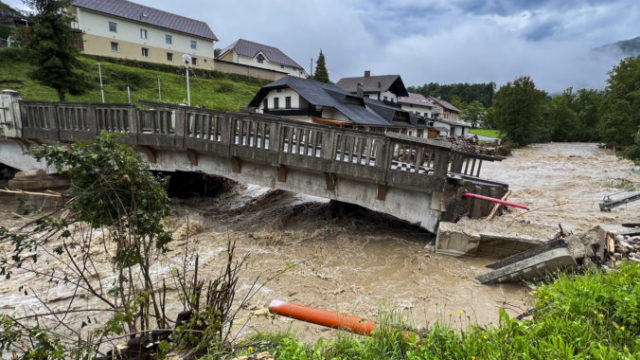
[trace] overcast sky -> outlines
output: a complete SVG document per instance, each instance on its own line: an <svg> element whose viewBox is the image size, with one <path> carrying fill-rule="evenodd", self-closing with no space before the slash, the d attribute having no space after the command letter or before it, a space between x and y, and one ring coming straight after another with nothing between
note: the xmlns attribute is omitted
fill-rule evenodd
<svg viewBox="0 0 640 360"><path fill-rule="evenodd" d="M364 70L371 70L373 74L400 74L407 86L427 83L482 82L495 81L499 86L522 75L530 75L538 87L551 92L557 92L569 86L603 88L607 72L617 63L616 59L590 54L590 49L608 43L640 36L640 0L634 0L407 0L182 0L135 0L139 3L205 21L221 41L215 47L224 47L239 38L265 43L279 48L308 70L311 58L316 58L321 48L325 55L330 76L333 81L349 76L360 76ZM9 5L23 7L20 0L8 0Z"/></svg>

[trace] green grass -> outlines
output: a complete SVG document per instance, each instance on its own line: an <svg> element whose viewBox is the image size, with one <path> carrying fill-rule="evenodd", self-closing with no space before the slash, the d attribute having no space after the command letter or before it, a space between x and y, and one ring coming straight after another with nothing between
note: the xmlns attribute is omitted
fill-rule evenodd
<svg viewBox="0 0 640 360"><path fill-rule="evenodd" d="M139 100L158 101L157 77L161 77L162 101L173 103L186 103L187 99L185 79L184 73L178 73L183 69L177 68L172 72L146 69L101 61L106 102L113 103L124 103L128 101L126 88L128 84L131 89L131 99L134 104ZM247 105L260 88L259 83L239 81L228 78L198 78L198 70L194 70L196 75L191 77L191 101L193 106L205 106L209 108L232 111L236 111ZM19 91L22 98L28 100L58 101L55 89L41 85L27 75L34 67L25 61L22 53L16 49L0 49L0 88L5 89L9 88ZM81 73L91 86L83 95L68 95L66 101L77 102L101 102L97 60L86 57L79 57L82 65Z"/></svg>
<svg viewBox="0 0 640 360"><path fill-rule="evenodd" d="M620 268L607 273L595 272L577 276L561 275L553 284L541 286L535 293L535 305L532 319L524 321L512 320L504 311L500 311L500 324L486 328L471 326L463 331L456 331L446 324L438 324L407 339L401 331L387 330L388 326L384 326L371 337L364 338L341 334L334 341L321 339L313 346L295 340L294 335L282 334L261 334L247 341L244 345L245 352L258 352L268 350L278 359L490 359L640 359L640 266L635 263L624 263ZM465 321L463 313L458 320Z"/></svg>
<svg viewBox="0 0 640 360"><path fill-rule="evenodd" d="M475 134L483 136L498 138L500 133L499 130L487 129L470 129L469 132Z"/></svg>

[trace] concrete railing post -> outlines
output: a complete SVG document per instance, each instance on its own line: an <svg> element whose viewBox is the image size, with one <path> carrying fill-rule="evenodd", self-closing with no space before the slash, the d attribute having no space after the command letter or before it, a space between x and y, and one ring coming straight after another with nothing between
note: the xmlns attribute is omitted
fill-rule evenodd
<svg viewBox="0 0 640 360"><path fill-rule="evenodd" d="M13 90L3 90L0 94L0 137L7 137L18 138L22 137L22 124L20 115L20 109L19 105L20 97L18 92Z"/></svg>

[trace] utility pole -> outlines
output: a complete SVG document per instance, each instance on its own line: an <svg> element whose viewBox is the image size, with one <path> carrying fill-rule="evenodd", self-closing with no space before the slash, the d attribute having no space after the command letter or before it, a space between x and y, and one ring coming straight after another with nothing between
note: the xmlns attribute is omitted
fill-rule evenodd
<svg viewBox="0 0 640 360"><path fill-rule="evenodd" d="M182 54L182 58L185 64L186 72L186 78L187 96L187 100L188 106L191 106L190 88L189 79L189 65L191 61L191 56L187 54Z"/></svg>
<svg viewBox="0 0 640 360"><path fill-rule="evenodd" d="M159 101L162 102L161 89L161 85L160 76L159 74L157 78L158 84L158 91Z"/></svg>
<svg viewBox="0 0 640 360"><path fill-rule="evenodd" d="M310 61L310 74L309 72L310 77L313 77L313 58L311 58Z"/></svg>
<svg viewBox="0 0 640 360"><path fill-rule="evenodd" d="M127 85L127 89L128 103L131 104L131 98L130 87L131 86Z"/></svg>
<svg viewBox="0 0 640 360"><path fill-rule="evenodd" d="M103 83L101 69L101 64L99 63L97 63L99 72L99 79L100 87L101 91L102 103L105 103L105 97Z"/></svg>

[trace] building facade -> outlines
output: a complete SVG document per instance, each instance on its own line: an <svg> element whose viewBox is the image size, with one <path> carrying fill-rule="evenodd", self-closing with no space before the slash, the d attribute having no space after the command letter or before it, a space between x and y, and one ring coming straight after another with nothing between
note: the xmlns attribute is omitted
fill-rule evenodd
<svg viewBox="0 0 640 360"><path fill-rule="evenodd" d="M307 73L304 68L276 47L258 43L242 39L239 39L222 50L216 59L220 61L254 67L284 73L287 75L304 78L308 77Z"/></svg>
<svg viewBox="0 0 640 360"><path fill-rule="evenodd" d="M448 102L438 97L438 98L429 95L428 100L434 104L433 110L438 113L440 118L447 121L460 122L460 110L456 107Z"/></svg>
<svg viewBox="0 0 640 360"><path fill-rule="evenodd" d="M178 66L184 66L182 55L187 53L191 58L190 67L210 70L214 70L214 45L218 39L206 23L123 0L75 0L69 12L76 18L72 26L82 32L82 40L81 52L86 54L126 59Z"/></svg>
<svg viewBox="0 0 640 360"><path fill-rule="evenodd" d="M434 106L434 104L421 94L415 93L408 93L408 96L404 97L399 97L398 102L403 110L410 112L410 113L428 118L432 118L432 113Z"/></svg>

